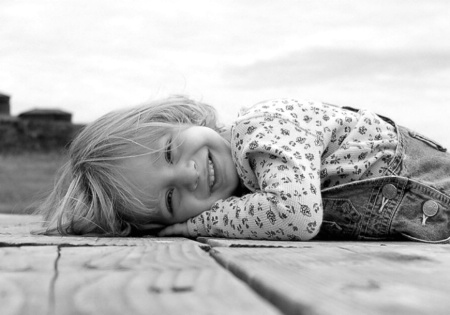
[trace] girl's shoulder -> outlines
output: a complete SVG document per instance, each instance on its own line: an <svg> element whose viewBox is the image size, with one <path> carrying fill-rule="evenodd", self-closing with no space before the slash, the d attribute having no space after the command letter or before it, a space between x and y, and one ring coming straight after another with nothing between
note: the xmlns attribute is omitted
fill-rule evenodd
<svg viewBox="0 0 450 315"><path fill-rule="evenodd" d="M251 106L242 108L239 113L238 117L241 119L250 119L262 116L266 116L268 115L277 117L286 116L286 115L297 118L303 116L311 116L342 110L339 106L321 102L308 100L301 100L289 98L281 98L277 99L266 100L255 104Z"/></svg>

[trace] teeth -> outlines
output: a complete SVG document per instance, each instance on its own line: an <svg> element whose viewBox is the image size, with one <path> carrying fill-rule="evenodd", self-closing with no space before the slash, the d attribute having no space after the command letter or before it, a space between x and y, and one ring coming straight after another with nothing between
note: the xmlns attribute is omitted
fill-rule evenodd
<svg viewBox="0 0 450 315"><path fill-rule="evenodd" d="M209 160L208 158L209 174L209 183L211 188L214 184L215 177L213 163L210 158Z"/></svg>

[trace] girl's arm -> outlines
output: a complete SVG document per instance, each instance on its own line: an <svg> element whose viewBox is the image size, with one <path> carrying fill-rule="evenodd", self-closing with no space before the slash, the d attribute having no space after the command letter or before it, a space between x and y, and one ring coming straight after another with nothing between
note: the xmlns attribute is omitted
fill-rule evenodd
<svg viewBox="0 0 450 315"><path fill-rule="evenodd" d="M239 197L232 197L216 202L211 209L185 222L166 228L161 235L209 236L235 238L269 239L274 240L307 240L312 238L318 233L322 220L322 209L320 189L320 163L323 144L317 136L310 131L302 128L282 115L267 113L237 124L232 142L236 149L234 153L239 166L238 171L246 186L255 192Z"/></svg>

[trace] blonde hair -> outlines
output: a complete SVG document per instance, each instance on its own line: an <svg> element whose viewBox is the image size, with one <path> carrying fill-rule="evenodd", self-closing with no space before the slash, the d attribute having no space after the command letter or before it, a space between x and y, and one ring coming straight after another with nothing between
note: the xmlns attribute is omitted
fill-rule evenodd
<svg viewBox="0 0 450 315"><path fill-rule="evenodd" d="M152 143L159 139L175 125L195 125L209 127L219 132L220 128L217 124L216 112L214 108L206 104L192 100L186 97L176 95L160 100L154 101L149 104L128 109L109 113L90 124L74 139L69 149L69 160L60 171L54 189L45 201L39 206L38 213L43 215L44 227L42 234L60 234L126 236L133 231L141 231L153 226L158 215L141 200L136 197L135 187L125 180L120 171L120 161L126 158L145 154L156 153L151 148Z"/></svg>

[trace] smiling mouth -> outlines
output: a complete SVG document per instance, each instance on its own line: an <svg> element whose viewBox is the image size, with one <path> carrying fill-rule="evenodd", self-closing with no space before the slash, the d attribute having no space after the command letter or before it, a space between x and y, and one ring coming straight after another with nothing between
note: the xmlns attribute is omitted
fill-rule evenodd
<svg viewBox="0 0 450 315"><path fill-rule="evenodd" d="M214 164L209 155L208 158L208 167L209 173L208 171L209 177L209 186L211 189L214 185L215 181L215 177Z"/></svg>

